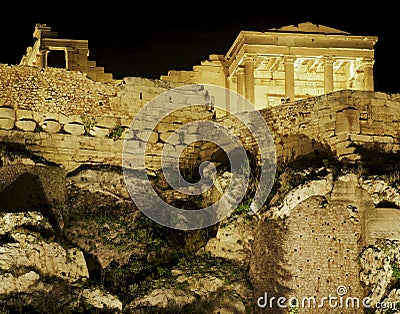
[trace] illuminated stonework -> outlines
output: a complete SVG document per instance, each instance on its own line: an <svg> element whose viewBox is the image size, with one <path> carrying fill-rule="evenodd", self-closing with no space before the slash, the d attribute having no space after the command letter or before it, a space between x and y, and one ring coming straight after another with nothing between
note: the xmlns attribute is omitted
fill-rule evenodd
<svg viewBox="0 0 400 314"><path fill-rule="evenodd" d="M241 31L226 55L210 55L208 60L203 62L199 65L193 67L193 71L169 71L167 76L162 76L161 80L186 83L214 84L232 89L244 96L260 109L287 102L325 94L344 89L374 91L373 69L374 59L374 47L378 38L374 36L358 36L352 35L347 32L324 26L307 22L300 24L271 29L265 32L247 31ZM230 108L231 111L241 111L242 108Z"/></svg>
<svg viewBox="0 0 400 314"><path fill-rule="evenodd" d="M88 77L96 81L103 82L108 82L112 81L113 77L111 73L104 73L104 68L96 66L96 62L88 60L89 52L87 40L63 39L57 38L59 33L51 31L51 28L45 24L36 24L33 36L36 40L32 47L28 47L26 53L22 58L20 62L20 65L34 66L42 69L48 67L48 56L51 51L65 51L65 68L68 70L80 71L86 73Z"/></svg>
<svg viewBox="0 0 400 314"><path fill-rule="evenodd" d="M254 31L241 31L229 50L225 55L211 54L208 60L202 61L200 65L195 65L191 71L180 71L172 70L160 77L160 81L167 81L176 85L197 84L212 84L231 89L246 97L256 108L261 109L296 100L308 98L346 89L355 90L374 91L373 67L374 63L374 47L378 39L376 36L357 36L350 33L325 26L308 22L299 24L270 29L264 32ZM52 50L65 51L65 68L82 72L95 81L108 82L113 81L112 74L104 72L104 68L96 66L96 62L88 60L89 51L87 40L62 39L45 24L36 24L33 37L37 39L33 47L28 47L27 52L21 60L20 64L44 68L48 66L47 57ZM245 109L238 103L227 109L232 112L239 112Z"/></svg>

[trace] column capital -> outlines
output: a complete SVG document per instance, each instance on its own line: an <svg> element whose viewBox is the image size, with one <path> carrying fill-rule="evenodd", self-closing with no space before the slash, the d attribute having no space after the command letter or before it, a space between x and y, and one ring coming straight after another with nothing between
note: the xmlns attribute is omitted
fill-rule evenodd
<svg viewBox="0 0 400 314"><path fill-rule="evenodd" d="M326 55L322 57L323 62L326 63L333 63L336 59L335 57L328 55Z"/></svg>
<svg viewBox="0 0 400 314"><path fill-rule="evenodd" d="M254 63L255 63L256 59L256 55L252 55L246 54L243 59L243 63L249 63L247 62Z"/></svg>
<svg viewBox="0 0 400 314"><path fill-rule="evenodd" d="M373 66L372 65L374 64L375 60L371 57L366 57L364 58L363 58L362 62L365 64Z"/></svg>
<svg viewBox="0 0 400 314"><path fill-rule="evenodd" d="M290 55L284 55L283 57L283 61L286 63L294 63L294 62L297 58L296 56Z"/></svg>
<svg viewBox="0 0 400 314"><path fill-rule="evenodd" d="M240 74L238 75L244 74L244 66L238 66L235 72L236 72L236 76L237 75Z"/></svg>
<svg viewBox="0 0 400 314"><path fill-rule="evenodd" d="M39 52L37 53L42 55L48 53L50 50L47 48L41 48L37 51Z"/></svg>

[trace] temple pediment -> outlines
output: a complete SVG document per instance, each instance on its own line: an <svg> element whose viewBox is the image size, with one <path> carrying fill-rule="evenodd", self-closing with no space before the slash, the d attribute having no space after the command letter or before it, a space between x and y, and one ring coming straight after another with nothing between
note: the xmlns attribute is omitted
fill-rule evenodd
<svg viewBox="0 0 400 314"><path fill-rule="evenodd" d="M318 24L316 24L309 22L303 22L305 23L301 23L293 25L289 25L278 28L274 28L267 30L270 31L284 32L305 33L311 33L332 34L339 34L344 35L349 34L351 33L347 32L333 28Z"/></svg>

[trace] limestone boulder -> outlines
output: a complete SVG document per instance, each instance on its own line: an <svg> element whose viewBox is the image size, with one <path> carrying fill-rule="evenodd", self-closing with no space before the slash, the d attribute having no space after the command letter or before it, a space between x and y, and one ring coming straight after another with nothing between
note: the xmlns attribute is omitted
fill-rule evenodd
<svg viewBox="0 0 400 314"><path fill-rule="evenodd" d="M106 137L110 134L110 130L107 128L96 126L95 126L90 129L89 134L96 137Z"/></svg>
<svg viewBox="0 0 400 314"><path fill-rule="evenodd" d="M16 242L0 247L0 269L4 271L11 271L16 268L23 267L30 269L37 269L40 273L65 279L70 282L87 279L89 274L83 252L75 248L65 249L56 242L49 243L39 240L34 236L28 234L16 232L11 232L10 237Z"/></svg>
<svg viewBox="0 0 400 314"><path fill-rule="evenodd" d="M0 118L0 129L9 130L13 129L14 127L15 120L10 118Z"/></svg>
<svg viewBox="0 0 400 314"><path fill-rule="evenodd" d="M78 135L76 136L82 135L85 133L85 129L83 125L79 123L68 123L63 126L63 130L67 133L73 135Z"/></svg>
<svg viewBox="0 0 400 314"><path fill-rule="evenodd" d="M95 288L91 289L84 289L82 292L82 297L86 299L86 303L87 302L93 306L98 309L103 309L105 308L117 311L122 311L122 302L116 297L98 288Z"/></svg>
<svg viewBox="0 0 400 314"><path fill-rule="evenodd" d="M14 109L5 107L0 107L0 119L8 119L15 120L15 113Z"/></svg>
<svg viewBox="0 0 400 314"><path fill-rule="evenodd" d="M5 273L0 276L1 285L0 286L0 295L4 294L13 293L23 293L28 291L31 285L38 281L40 277L38 273L33 271L29 271L29 272L16 277L11 273Z"/></svg>
<svg viewBox="0 0 400 314"><path fill-rule="evenodd" d="M33 120L20 120L15 122L15 125L17 129L22 131L31 132L35 130L37 123Z"/></svg>
<svg viewBox="0 0 400 314"><path fill-rule="evenodd" d="M57 133L60 131L61 127L60 123L58 121L54 120L44 120L44 121L39 123L39 124L43 129L44 130L48 133Z"/></svg>

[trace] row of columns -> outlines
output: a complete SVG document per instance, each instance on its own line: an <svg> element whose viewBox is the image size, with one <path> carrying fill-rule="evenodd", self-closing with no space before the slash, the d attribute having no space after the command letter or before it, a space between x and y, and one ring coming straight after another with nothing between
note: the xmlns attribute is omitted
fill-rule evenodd
<svg viewBox="0 0 400 314"><path fill-rule="evenodd" d="M254 104L254 59L251 57L247 57L244 61L242 66L238 68L236 72L237 80L237 92L247 98L250 102ZM294 65L295 57L284 57L285 85L285 99L289 98L293 100L295 99L295 72ZM324 57L324 93L326 94L334 91L333 57ZM364 69L364 89L370 91L374 91L373 72L373 59L366 59L363 61Z"/></svg>
<svg viewBox="0 0 400 314"><path fill-rule="evenodd" d="M44 49L40 49L37 54L36 61L37 67L41 69L47 68L48 64L47 59L48 61L48 55L51 50L52 49L46 48ZM63 49L65 51L65 55L66 69L71 70L70 61L71 58L75 51L74 49L67 47Z"/></svg>

